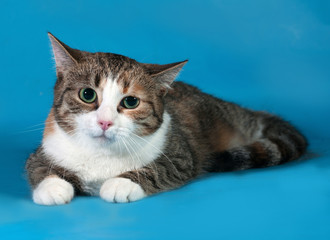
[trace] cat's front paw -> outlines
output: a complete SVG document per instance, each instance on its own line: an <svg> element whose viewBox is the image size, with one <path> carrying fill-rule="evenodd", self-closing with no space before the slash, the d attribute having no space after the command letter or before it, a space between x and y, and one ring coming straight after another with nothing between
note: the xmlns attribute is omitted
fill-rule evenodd
<svg viewBox="0 0 330 240"><path fill-rule="evenodd" d="M69 203L72 199L74 195L74 190L72 185L68 182L56 176L51 176L46 178L37 186L37 187L33 192L33 200L36 204L45 205L59 205Z"/></svg>
<svg viewBox="0 0 330 240"><path fill-rule="evenodd" d="M113 202L122 203L135 201L144 198L146 195L144 191L139 184L137 184L126 178L111 178L106 181L105 181L100 190L100 197L109 202Z"/></svg>

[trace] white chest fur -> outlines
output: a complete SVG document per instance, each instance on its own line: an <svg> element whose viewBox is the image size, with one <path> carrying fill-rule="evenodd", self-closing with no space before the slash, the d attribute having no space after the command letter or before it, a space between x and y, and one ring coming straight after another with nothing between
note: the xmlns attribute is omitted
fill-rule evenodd
<svg viewBox="0 0 330 240"><path fill-rule="evenodd" d="M83 185L85 191L93 195L98 195L101 185L109 178L115 177L124 172L141 168L155 160L162 153L166 140L166 136L170 119L169 115L165 112L164 117L164 121L161 127L153 134L142 138L132 135L124 143L120 141L118 147L120 154L112 149L114 147L97 146L84 141L84 139L78 140L68 135L56 125L54 133L43 139L43 148L45 152L55 164L75 173L80 179Z"/></svg>

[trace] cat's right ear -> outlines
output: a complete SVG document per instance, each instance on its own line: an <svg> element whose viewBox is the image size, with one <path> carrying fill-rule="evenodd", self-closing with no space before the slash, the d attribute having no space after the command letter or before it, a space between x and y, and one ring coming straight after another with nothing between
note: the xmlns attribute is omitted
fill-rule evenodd
<svg viewBox="0 0 330 240"><path fill-rule="evenodd" d="M78 63L78 59L82 56L79 50L73 49L63 43L59 40L53 35L49 32L48 31L48 35L50 39L52 47L54 57L56 65L56 69L57 73L62 72L63 72L67 69L70 68Z"/></svg>
<svg viewBox="0 0 330 240"><path fill-rule="evenodd" d="M156 81L163 87L168 88L170 88L170 86L177 76L181 70L184 65L189 61L187 60L184 61L161 65L157 64L143 64L144 67L147 73Z"/></svg>

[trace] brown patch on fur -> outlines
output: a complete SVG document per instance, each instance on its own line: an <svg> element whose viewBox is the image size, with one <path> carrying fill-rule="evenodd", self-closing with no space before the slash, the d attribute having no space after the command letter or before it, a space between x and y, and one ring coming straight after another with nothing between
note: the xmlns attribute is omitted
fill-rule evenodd
<svg viewBox="0 0 330 240"><path fill-rule="evenodd" d="M122 92L123 94L127 94L128 90L129 90L129 86L123 86Z"/></svg>
<svg viewBox="0 0 330 240"><path fill-rule="evenodd" d="M46 120L45 127L43 135L43 138L45 138L50 135L55 131L54 126L55 123L53 122L55 121L53 108L52 108Z"/></svg>
<svg viewBox="0 0 330 240"><path fill-rule="evenodd" d="M136 94L140 94L145 92L146 90L144 89L146 88L139 84L134 84L130 89L131 92Z"/></svg>
<svg viewBox="0 0 330 240"><path fill-rule="evenodd" d="M263 144L259 142L256 142L249 145L248 148L250 151L250 155L251 160L253 163L253 167L263 167L268 166L266 165L272 161L270 161L271 155L270 157L269 153Z"/></svg>
<svg viewBox="0 0 330 240"><path fill-rule="evenodd" d="M212 146L213 152L219 152L233 148L237 146L243 145L245 141L244 140L243 136L236 131L231 127L223 121L219 120L217 124L215 124L215 128L211 131L210 138L210 143Z"/></svg>
<svg viewBox="0 0 330 240"><path fill-rule="evenodd" d="M57 175L53 174L52 175L46 176L45 179L48 178L59 178Z"/></svg>
<svg viewBox="0 0 330 240"><path fill-rule="evenodd" d="M150 116L152 113L151 108L142 103L140 103L140 105L136 110L132 109L133 110L128 109L124 109L125 114L131 118L137 121L139 120L143 120Z"/></svg>

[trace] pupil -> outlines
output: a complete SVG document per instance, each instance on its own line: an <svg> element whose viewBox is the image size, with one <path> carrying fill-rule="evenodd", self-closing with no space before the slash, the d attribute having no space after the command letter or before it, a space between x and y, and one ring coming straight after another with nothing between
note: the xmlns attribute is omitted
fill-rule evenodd
<svg viewBox="0 0 330 240"><path fill-rule="evenodd" d="M86 100L90 100L93 99L94 95L94 91L91 89L85 89L84 93L84 97Z"/></svg>
<svg viewBox="0 0 330 240"><path fill-rule="evenodd" d="M134 97L127 97L126 102L129 106L134 106L136 103L137 99Z"/></svg>

